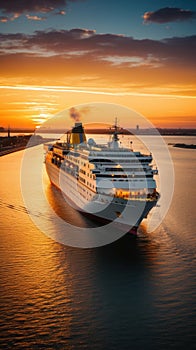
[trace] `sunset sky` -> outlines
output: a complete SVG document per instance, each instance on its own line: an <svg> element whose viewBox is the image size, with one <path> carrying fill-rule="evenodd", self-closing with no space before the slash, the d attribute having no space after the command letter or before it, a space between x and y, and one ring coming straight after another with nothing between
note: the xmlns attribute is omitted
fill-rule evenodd
<svg viewBox="0 0 196 350"><path fill-rule="evenodd" d="M187 128L196 127L196 105L195 101L196 81L196 49L196 0L174 0L139 0L135 1L125 0L118 1L102 0L30 0L26 1L0 0L0 126L7 127L9 124L12 128L27 127L33 128L60 111L82 103L102 102L117 103L135 110L142 114L158 127L174 127Z"/></svg>

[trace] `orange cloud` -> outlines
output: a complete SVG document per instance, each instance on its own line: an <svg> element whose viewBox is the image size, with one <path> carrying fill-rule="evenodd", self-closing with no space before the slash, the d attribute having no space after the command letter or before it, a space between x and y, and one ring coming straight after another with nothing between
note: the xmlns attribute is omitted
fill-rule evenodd
<svg viewBox="0 0 196 350"><path fill-rule="evenodd" d="M195 48L196 36L158 40L139 40L127 36L111 34L98 34L93 30L76 28L71 30L63 30L37 31L32 34L0 34L0 84L4 92L1 104L0 116L5 124L5 116L10 118L17 123L22 123L32 124L40 120L40 115L50 115L62 109L85 102L100 101L123 104L137 110L150 118L154 121L163 124L163 118L165 114L165 123L169 125L177 124L178 116L180 125L187 123L192 124L195 111ZM17 95L16 101L35 102L37 109L30 104L21 110L15 107L10 108L10 103L15 101ZM53 108L40 108L52 100ZM189 116L189 123L187 119L182 120L185 115Z"/></svg>
<svg viewBox="0 0 196 350"><path fill-rule="evenodd" d="M73 29L71 30L64 30L38 31L31 35L19 34L0 34L0 70L2 77L20 76L22 81L31 78L38 84L43 77L49 81L55 81L55 85L60 78L61 83L64 79L74 85L85 84L86 86L85 76L92 76L91 86L104 83L110 87L118 85L129 88L132 85L142 85L147 86L171 84L193 84L195 80L193 74L195 67L195 48L196 36L166 39L158 41L144 39L142 40L134 39L130 37L111 34L96 34L96 31L85 29Z"/></svg>
<svg viewBox="0 0 196 350"><path fill-rule="evenodd" d="M158 127L195 127L195 99L192 97L155 94L127 93L120 93L112 91L84 90L79 89L72 87L72 89L58 86L57 87L41 86L9 86L2 87L0 96L0 126L7 127L8 123L13 127L29 127L33 128L56 113L60 111L82 103L103 102L119 104L126 106L139 112L152 121ZM107 121L107 116L103 115L102 119L103 123ZM130 127L127 121L126 127Z"/></svg>
<svg viewBox="0 0 196 350"><path fill-rule="evenodd" d="M35 15L33 16L27 14L26 17L28 20L39 21L47 20L46 19L46 17L40 17Z"/></svg>

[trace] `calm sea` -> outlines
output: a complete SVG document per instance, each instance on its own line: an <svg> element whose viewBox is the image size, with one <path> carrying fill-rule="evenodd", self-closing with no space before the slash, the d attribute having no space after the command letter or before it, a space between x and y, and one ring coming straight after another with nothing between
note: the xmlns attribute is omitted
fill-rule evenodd
<svg viewBox="0 0 196 350"><path fill-rule="evenodd" d="M193 349L196 342L195 335L195 256L196 230L195 209L196 191L195 180L196 150L169 147L175 167L175 187L173 199L167 215L157 230L148 234L143 224L140 229L138 238L134 239L128 235L109 245L100 248L84 249L67 247L56 242L44 235L33 223L27 213L22 199L20 185L20 170L23 151L11 154L0 158L0 233L1 237L0 254L0 291L1 319L0 323L1 337L1 349L66 349L107 349ZM48 194L54 206L55 197L59 206L62 200L59 192L48 184ZM165 137L166 142L196 143L196 138L178 137ZM72 220L79 224L85 219L72 211Z"/></svg>

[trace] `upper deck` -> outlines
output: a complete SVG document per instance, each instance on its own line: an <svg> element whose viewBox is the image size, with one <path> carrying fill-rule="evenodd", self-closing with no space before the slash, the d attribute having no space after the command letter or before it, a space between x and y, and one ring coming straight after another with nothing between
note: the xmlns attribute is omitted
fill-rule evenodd
<svg viewBox="0 0 196 350"><path fill-rule="evenodd" d="M58 141L50 149L51 162L55 164L64 171L70 175L75 177L81 184L92 190L96 189L97 193L102 193L106 194L115 193L118 197L122 195L122 193L129 198L131 193L138 196L155 193L156 183L153 177L154 173L151 163L152 161L152 154L144 154L140 152L133 151L132 148L123 147L119 140L118 135L114 133L112 140L106 144L97 144L91 137L87 142L85 137L76 137L77 133L75 131L72 137ZM85 142L74 141L84 138ZM79 124L80 131L84 129Z"/></svg>

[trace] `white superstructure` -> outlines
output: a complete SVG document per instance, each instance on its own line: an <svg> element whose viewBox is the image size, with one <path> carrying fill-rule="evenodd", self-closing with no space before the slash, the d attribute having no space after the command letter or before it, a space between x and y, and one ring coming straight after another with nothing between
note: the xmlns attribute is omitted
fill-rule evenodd
<svg viewBox="0 0 196 350"><path fill-rule="evenodd" d="M76 123L71 132L67 134L67 140L63 139L48 147L45 160L46 169L51 182L60 189L65 195L68 202L78 210L99 220L105 222L114 221L126 226L128 230L136 231L141 221L156 204L159 196L156 190L156 183L153 177L155 172L150 165L152 161L152 154L146 155L139 152L135 152L128 148L124 148L120 146L118 138L118 128L116 124L114 127L111 141L104 145L99 145L91 138L87 143L83 127L81 123Z"/></svg>

